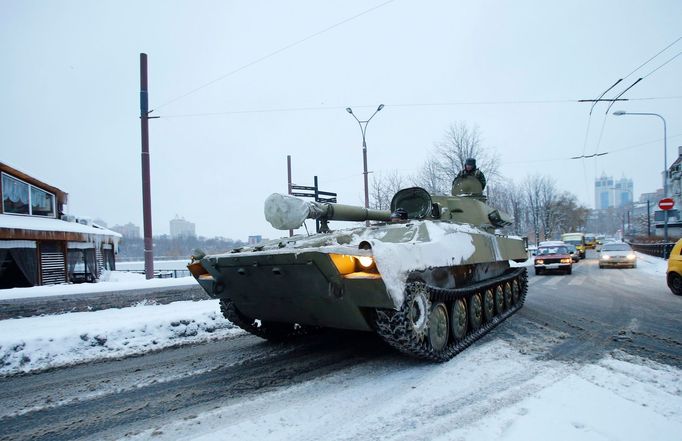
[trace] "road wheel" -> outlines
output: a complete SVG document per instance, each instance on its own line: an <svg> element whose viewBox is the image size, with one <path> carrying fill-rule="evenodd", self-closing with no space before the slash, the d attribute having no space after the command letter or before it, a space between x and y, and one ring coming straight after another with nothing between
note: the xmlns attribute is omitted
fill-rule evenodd
<svg viewBox="0 0 682 441"><path fill-rule="evenodd" d="M453 302L450 315L451 319L450 324L453 338L456 340L460 340L466 335L468 317L467 316L467 310L465 302L463 299L458 299Z"/></svg>
<svg viewBox="0 0 682 441"><path fill-rule="evenodd" d="M495 299L495 305L497 313L497 314L501 314L504 310L504 296L503 292L502 287L498 285L495 289L494 295Z"/></svg>
<svg viewBox="0 0 682 441"><path fill-rule="evenodd" d="M471 296L469 303L468 313L469 317L469 322L472 330L476 330L480 327L482 320L482 301L480 293L476 293Z"/></svg>
<svg viewBox="0 0 682 441"><path fill-rule="evenodd" d="M517 280L512 281L512 302L513 304L517 304L519 300L520 294L519 284Z"/></svg>
<svg viewBox="0 0 682 441"><path fill-rule="evenodd" d="M504 284L504 295L505 309L509 309L511 307L512 301L512 289L510 283L509 284L508 282Z"/></svg>
<svg viewBox="0 0 682 441"><path fill-rule="evenodd" d="M411 294L408 298L408 318L413 331L418 340L422 340L426 336L428 329L428 322L430 311L430 302L428 294L424 286L420 284L410 289Z"/></svg>
<svg viewBox="0 0 682 441"><path fill-rule="evenodd" d="M566 274L570 275L571 273L572 275L572 267L570 267L566 270Z"/></svg>
<svg viewBox="0 0 682 441"><path fill-rule="evenodd" d="M491 321L495 314L495 303L493 291L490 289L488 289L484 292L483 297L484 315L487 322Z"/></svg>
<svg viewBox="0 0 682 441"><path fill-rule="evenodd" d="M678 274L672 272L668 274L667 281L668 285L672 292L674 294L679 296L682 295L682 277Z"/></svg>
<svg viewBox="0 0 682 441"><path fill-rule="evenodd" d="M430 313L428 327L428 337L431 347L436 351L440 351L446 347L448 341L449 329L448 311L444 303L438 302L433 305Z"/></svg>

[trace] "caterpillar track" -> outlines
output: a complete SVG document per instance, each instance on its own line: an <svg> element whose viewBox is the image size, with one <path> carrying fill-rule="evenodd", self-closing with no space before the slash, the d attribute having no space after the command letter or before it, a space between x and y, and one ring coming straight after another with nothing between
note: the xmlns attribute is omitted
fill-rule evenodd
<svg viewBox="0 0 682 441"><path fill-rule="evenodd" d="M499 277L461 288L447 289L430 286L422 282L411 282L406 286L405 299L400 310L381 309L376 311L375 325L376 331L389 345L408 355L423 359L439 362L447 361L472 344L522 307L527 293L527 273L524 267L507 273Z"/></svg>
<svg viewBox="0 0 682 441"><path fill-rule="evenodd" d="M237 326L250 333L259 337L275 342L279 342L288 340L308 334L318 329L310 326L303 326L298 324L280 323L270 322L252 319L245 316L237 309L234 303L231 299L227 298L220 301L221 311L224 317Z"/></svg>

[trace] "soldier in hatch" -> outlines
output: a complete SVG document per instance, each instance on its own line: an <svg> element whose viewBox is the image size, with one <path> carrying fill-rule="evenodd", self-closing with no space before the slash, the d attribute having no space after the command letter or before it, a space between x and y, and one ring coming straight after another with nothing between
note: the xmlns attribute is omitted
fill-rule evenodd
<svg viewBox="0 0 682 441"><path fill-rule="evenodd" d="M483 172L479 170L476 166L476 159L471 158L466 159L464 169L460 171L455 178L455 182L458 178L463 177L472 176L478 179L481 184L483 190L486 184L486 179Z"/></svg>

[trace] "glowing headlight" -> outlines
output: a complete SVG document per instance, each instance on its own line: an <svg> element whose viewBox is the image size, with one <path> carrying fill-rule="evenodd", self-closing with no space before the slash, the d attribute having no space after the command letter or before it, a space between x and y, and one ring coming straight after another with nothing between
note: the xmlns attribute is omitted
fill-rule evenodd
<svg viewBox="0 0 682 441"><path fill-rule="evenodd" d="M634 254L629 254L628 256L627 254L627 259L630 260L634 260L636 257L636 255Z"/></svg>
<svg viewBox="0 0 682 441"><path fill-rule="evenodd" d="M572 260L569 258L562 258L561 261L561 263L571 263Z"/></svg>
<svg viewBox="0 0 682 441"><path fill-rule="evenodd" d="M601 257L601 259L605 260L609 260L610 258L610 256L606 254L603 254Z"/></svg>
<svg viewBox="0 0 682 441"><path fill-rule="evenodd" d="M361 257L357 257L358 262L362 268L367 269L371 267L374 263L373 257L369 256L359 256Z"/></svg>
<svg viewBox="0 0 682 441"><path fill-rule="evenodd" d="M535 264L539 264L540 265L544 264L544 260L542 259L537 259L535 262Z"/></svg>

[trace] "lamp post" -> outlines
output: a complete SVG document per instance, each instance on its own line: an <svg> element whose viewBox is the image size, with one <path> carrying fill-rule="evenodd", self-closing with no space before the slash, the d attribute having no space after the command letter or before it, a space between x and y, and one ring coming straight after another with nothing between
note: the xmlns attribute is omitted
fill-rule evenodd
<svg viewBox="0 0 682 441"><path fill-rule="evenodd" d="M363 160L364 188L365 204L365 208L369 208L368 180L367 159L366 132L368 124L371 120L377 113L383 109L384 104L380 104L374 113L370 117L369 119L362 121L357 118L350 107L346 108L346 111L353 116L358 123L360 127L362 136L363 150ZM366 221L366 225L369 226L369 221Z"/></svg>
<svg viewBox="0 0 682 441"><path fill-rule="evenodd" d="M619 116L626 115L636 115L655 116L661 119L663 123L664 141L664 189L663 187L664 194L664 198L668 198L668 183L667 154L667 132L666 121L661 114L645 112L628 112L620 110L613 112L613 115ZM664 210L664 241L666 245L663 246L667 248L668 238L668 210Z"/></svg>

